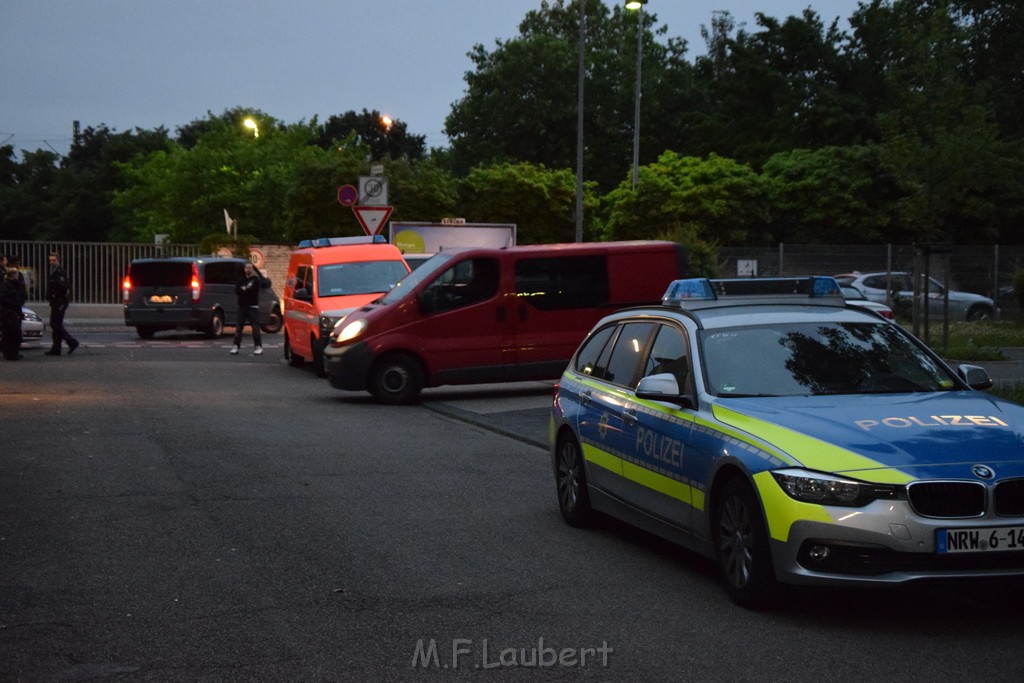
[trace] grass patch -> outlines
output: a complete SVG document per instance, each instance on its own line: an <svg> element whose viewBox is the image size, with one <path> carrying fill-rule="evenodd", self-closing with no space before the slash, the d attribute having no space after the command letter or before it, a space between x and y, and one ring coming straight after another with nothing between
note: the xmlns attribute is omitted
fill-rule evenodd
<svg viewBox="0 0 1024 683"><path fill-rule="evenodd" d="M1008 384L1001 384L997 383L988 393L998 397L1003 398L1016 403L1024 405L1024 381Z"/></svg>
<svg viewBox="0 0 1024 683"><path fill-rule="evenodd" d="M949 346L943 349L942 328L941 321L932 321L930 327L930 346L943 358L980 361L989 360L1005 360L1005 356L996 349L1000 347L1024 347L1024 321L1014 319L977 322L951 322L949 328ZM911 331L912 325L907 321L901 321L905 328ZM920 331L923 339L923 326Z"/></svg>

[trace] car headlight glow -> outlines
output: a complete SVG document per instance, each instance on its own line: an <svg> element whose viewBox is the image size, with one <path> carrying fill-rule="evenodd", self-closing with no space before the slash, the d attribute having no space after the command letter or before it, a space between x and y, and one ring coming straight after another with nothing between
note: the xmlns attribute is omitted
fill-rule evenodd
<svg viewBox="0 0 1024 683"><path fill-rule="evenodd" d="M818 472L798 469L786 469L771 472L774 478L788 495L798 501L826 505L859 507L878 499L893 499L898 497L898 487L887 485L870 483Z"/></svg>
<svg viewBox="0 0 1024 683"><path fill-rule="evenodd" d="M42 318L34 311L26 310L24 313L24 319L29 321L36 322L42 322Z"/></svg>
<svg viewBox="0 0 1024 683"><path fill-rule="evenodd" d="M352 322L345 326L336 334L335 343L346 343L359 337L365 331L367 324L365 320L361 319Z"/></svg>

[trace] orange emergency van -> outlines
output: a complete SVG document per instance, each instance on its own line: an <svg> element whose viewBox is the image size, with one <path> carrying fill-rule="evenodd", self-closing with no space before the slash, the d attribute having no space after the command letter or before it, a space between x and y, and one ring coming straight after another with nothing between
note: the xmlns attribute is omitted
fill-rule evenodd
<svg viewBox="0 0 1024 683"><path fill-rule="evenodd" d="M374 300L391 290L409 271L400 251L381 236L361 237L323 238L301 242L290 256L285 290L284 355L292 366L300 367L309 361L319 376L324 376L323 351L334 324L349 312Z"/></svg>

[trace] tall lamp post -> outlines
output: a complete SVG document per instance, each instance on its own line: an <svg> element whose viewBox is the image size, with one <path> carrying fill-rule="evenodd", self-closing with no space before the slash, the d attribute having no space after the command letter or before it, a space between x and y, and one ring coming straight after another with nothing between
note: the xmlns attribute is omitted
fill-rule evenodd
<svg viewBox="0 0 1024 683"><path fill-rule="evenodd" d="M635 101L633 135L632 185L632 189L636 189L638 178L639 148L640 115L641 105L641 89L643 22L643 9L648 0L626 0L625 5L626 9L637 11L637 48L636 71Z"/></svg>
<svg viewBox="0 0 1024 683"><path fill-rule="evenodd" d="M575 242L583 242L583 192L584 188L583 175L584 140L584 91L585 69L585 41L586 31L585 10L586 0L579 0L578 58L577 144L576 167L575 236Z"/></svg>

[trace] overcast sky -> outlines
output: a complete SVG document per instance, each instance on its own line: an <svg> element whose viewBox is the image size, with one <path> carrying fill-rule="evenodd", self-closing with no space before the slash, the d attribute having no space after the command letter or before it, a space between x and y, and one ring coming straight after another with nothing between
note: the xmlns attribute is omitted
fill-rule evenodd
<svg viewBox="0 0 1024 683"><path fill-rule="evenodd" d="M83 127L105 125L116 131L164 126L173 134L177 126L236 107L252 107L286 123L374 108L406 123L411 134L426 136L428 147L448 144L442 129L452 103L464 96L464 74L474 67L466 54L477 42L492 50L496 40L514 37L526 12L541 7L541 0L392 0L385 2L341 0L0 0L0 144L12 144L15 150L49 148L66 154L74 119ZM755 10L781 19L811 6L827 22L840 17L843 29L858 0L649 0L647 8L672 35L688 40L690 58L705 51L699 28L710 23L714 10L726 10L752 30Z"/></svg>

